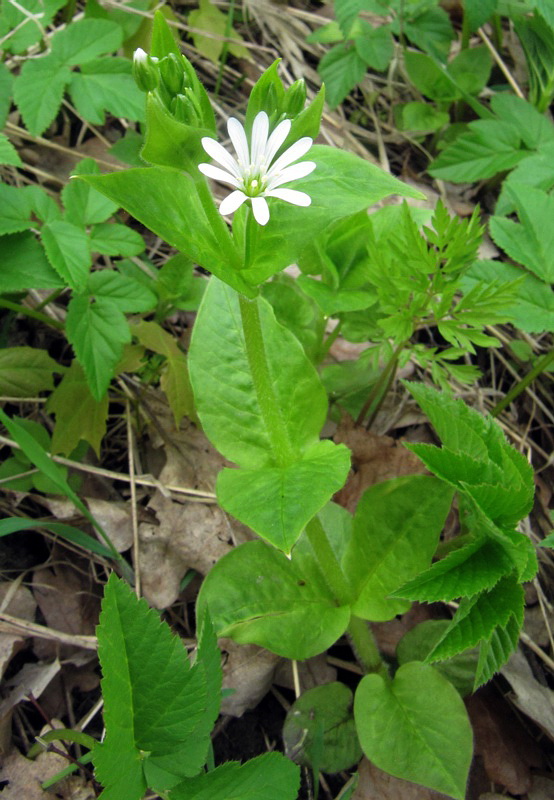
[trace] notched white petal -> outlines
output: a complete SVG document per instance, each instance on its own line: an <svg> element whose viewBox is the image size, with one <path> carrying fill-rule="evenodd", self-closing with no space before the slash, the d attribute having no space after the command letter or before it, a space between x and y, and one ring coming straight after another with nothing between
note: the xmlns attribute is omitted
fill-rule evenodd
<svg viewBox="0 0 554 800"><path fill-rule="evenodd" d="M219 210L222 216L225 216L234 212L247 200L247 196L241 190L235 190L230 194L221 202Z"/></svg>
<svg viewBox="0 0 554 800"><path fill-rule="evenodd" d="M266 192L266 196L278 198L294 205L305 207L311 205L312 200L310 196L304 192L292 189L284 188L277 188L270 191Z"/></svg>
<svg viewBox="0 0 554 800"><path fill-rule="evenodd" d="M303 137L288 148L275 162L272 166L272 171L278 171L291 164L306 154L313 144L313 140L309 137Z"/></svg>
<svg viewBox="0 0 554 800"><path fill-rule="evenodd" d="M253 215L258 224L265 226L269 220L269 208L267 202L264 197L259 196L251 199Z"/></svg>
<svg viewBox="0 0 554 800"><path fill-rule="evenodd" d="M228 184L237 188L241 186L241 182L233 175L215 166L204 163L198 164L198 169L205 175L217 181Z"/></svg>
<svg viewBox="0 0 554 800"><path fill-rule="evenodd" d="M249 165L249 147L244 129L241 123L235 118L231 117L228 121L227 126L228 132L237 155L240 167L244 169Z"/></svg>
<svg viewBox="0 0 554 800"><path fill-rule="evenodd" d="M241 173L238 165L236 161L220 143L209 137L202 137L201 142L202 146L206 153L215 161L234 175L240 180L241 178Z"/></svg>
<svg viewBox="0 0 554 800"><path fill-rule="evenodd" d="M274 175L271 169L268 175L268 189L272 189L294 180L297 180L310 174L317 167L315 162L306 161L295 164L285 168L278 173Z"/></svg>
<svg viewBox="0 0 554 800"><path fill-rule="evenodd" d="M265 153L268 137L269 129L269 119L266 112L260 111L256 116L253 122L250 153L250 162L254 164L258 164Z"/></svg>
<svg viewBox="0 0 554 800"><path fill-rule="evenodd" d="M285 141L290 132L291 126L292 125L291 120L286 119L279 123L268 139L265 155L267 164L270 164L278 151Z"/></svg>

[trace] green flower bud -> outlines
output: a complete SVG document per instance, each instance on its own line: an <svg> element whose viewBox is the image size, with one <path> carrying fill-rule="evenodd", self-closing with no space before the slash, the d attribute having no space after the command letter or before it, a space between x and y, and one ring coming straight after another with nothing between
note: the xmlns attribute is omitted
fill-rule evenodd
<svg viewBox="0 0 554 800"><path fill-rule="evenodd" d="M200 119L194 106L188 97L182 94L179 94L173 98L170 108L171 113L177 121L191 126L198 127L200 124Z"/></svg>
<svg viewBox="0 0 554 800"><path fill-rule="evenodd" d="M307 95L305 81L299 78L286 92L285 106L287 117L292 118L298 115L303 110L306 100Z"/></svg>
<svg viewBox="0 0 554 800"><path fill-rule="evenodd" d="M176 95L182 92L184 81L184 71L183 64L174 53L171 53L161 61L159 65L160 76L164 84L170 95Z"/></svg>
<svg viewBox="0 0 554 800"><path fill-rule="evenodd" d="M158 71L156 66L158 59L149 56L141 47L134 51L133 62L133 76L140 90L144 92L148 92L154 90L158 85Z"/></svg>

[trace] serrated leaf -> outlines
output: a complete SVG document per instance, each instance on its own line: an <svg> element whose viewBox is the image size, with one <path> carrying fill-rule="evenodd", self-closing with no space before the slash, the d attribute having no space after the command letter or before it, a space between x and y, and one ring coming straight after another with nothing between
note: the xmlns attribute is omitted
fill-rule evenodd
<svg viewBox="0 0 554 800"><path fill-rule="evenodd" d="M279 753L266 753L241 765L237 762L228 762L207 773L186 781L174 787L170 793L170 800L216 800L224 798L242 800L295 800L299 788L300 778L298 767Z"/></svg>
<svg viewBox="0 0 554 800"><path fill-rule="evenodd" d="M0 201L2 209L2 214L0 218L0 235L17 233L25 230L31 226L30 215L31 217L30 199L29 194L22 188L10 186L0 182Z"/></svg>
<svg viewBox="0 0 554 800"><path fill-rule="evenodd" d="M44 390L53 390L53 373L59 373L64 370L50 357L46 351L24 346L0 349L0 395L12 397L32 397Z"/></svg>
<svg viewBox="0 0 554 800"><path fill-rule="evenodd" d="M554 141L554 127L549 119L526 100L508 92L502 92L493 95L491 99L491 107L500 119L511 124L518 133L527 149L532 150L540 149L545 144Z"/></svg>
<svg viewBox="0 0 554 800"><path fill-rule="evenodd" d="M90 242L85 230L63 220L56 220L43 226L41 232L42 241L49 261L52 266L70 287L79 293L86 288L91 263Z"/></svg>
<svg viewBox="0 0 554 800"><path fill-rule="evenodd" d="M118 49L122 42L122 31L119 25L107 20L86 18L74 21L56 34L51 41L51 50L53 58L60 64L69 66L83 64L101 55L112 52Z"/></svg>
<svg viewBox="0 0 554 800"><path fill-rule="evenodd" d="M362 753L355 727L353 715L353 696L351 690L341 682L331 682L305 691L293 704L287 713L283 729L286 756L297 763L327 773L335 773L351 767L360 761Z"/></svg>
<svg viewBox="0 0 554 800"><path fill-rule="evenodd" d="M172 774L185 777L197 774L204 763L209 745L209 730L206 725L207 690L204 672L191 666L183 643L142 599L137 599L129 586L112 574L106 586L98 630L99 656L103 672L102 689L104 701L105 740L94 750L93 757L97 777L106 787L103 798L140 798L148 786L143 773L147 763L163 771L171 764Z"/></svg>
<svg viewBox="0 0 554 800"><path fill-rule="evenodd" d="M175 423L178 427L183 415L194 416L195 408L189 376L189 366L185 354L181 351L173 337L154 322L141 321L132 325L132 333L146 348L164 356L167 360L161 379L161 387L166 395L174 416Z"/></svg>
<svg viewBox="0 0 554 800"><path fill-rule="evenodd" d="M229 37L236 41L243 38L232 28L228 30L228 16L208 0L200 0L199 9L191 11L188 16L188 24L194 29L191 34L196 50L217 65L224 45L223 37ZM228 43L228 51L237 58L252 60L249 49L235 42ZM205 35L199 31L206 31Z"/></svg>
<svg viewBox="0 0 554 800"><path fill-rule="evenodd" d="M385 71L387 68L394 54L394 49L393 40L388 26L384 25L375 28L364 20L360 20L360 32L355 39L355 48L358 55L364 61L366 65L378 71Z"/></svg>
<svg viewBox="0 0 554 800"><path fill-rule="evenodd" d="M80 71L73 73L68 90L78 112L88 121L98 125L105 124L105 111L116 117L122 117L133 120L143 121L145 117L145 96L138 88L132 75L131 61L123 58L112 57L92 60L82 65Z"/></svg>
<svg viewBox="0 0 554 800"><path fill-rule="evenodd" d="M466 25L469 33L473 33L487 21L496 9L499 0L464 0L464 25Z"/></svg>
<svg viewBox="0 0 554 800"><path fill-rule="evenodd" d="M84 182L76 180L70 180L64 187L62 191L62 197L65 209L65 220L81 227L104 222L108 219L117 211L118 205ZM100 170L96 162L90 157L79 162L72 172L72 176L87 174L100 174Z"/></svg>
<svg viewBox="0 0 554 800"><path fill-rule="evenodd" d="M11 104L12 98L12 91L13 77L11 72L3 62L0 62L0 128L4 128Z"/></svg>
<svg viewBox="0 0 554 800"><path fill-rule="evenodd" d="M197 601L197 615L202 615L207 607L218 636L228 636L240 643L255 643L287 658L306 659L324 651L343 634L350 620L350 607L338 606L323 578L311 551L302 538L293 550L291 561L283 553L261 541L248 542L233 549L215 564L203 582Z"/></svg>
<svg viewBox="0 0 554 800"><path fill-rule="evenodd" d="M327 101L331 109L336 108L363 78L367 70L367 64L360 56L355 48L345 43L339 43L329 50L321 60L318 66L318 71L325 84Z"/></svg>
<svg viewBox="0 0 554 800"><path fill-rule="evenodd" d="M127 226L116 223L101 223L93 227L90 234L90 246L93 251L97 251L103 255L127 257L132 257L138 255L144 251L145 245L144 240L138 232Z"/></svg>
<svg viewBox="0 0 554 800"><path fill-rule="evenodd" d="M131 336L126 318L115 303L102 297L94 301L89 296L74 296L69 304L66 321L66 334L85 373L93 396L98 402L102 400L112 378L115 368L121 357L124 344L130 342Z"/></svg>
<svg viewBox="0 0 554 800"><path fill-rule="evenodd" d="M411 662L400 667L390 683L377 675L366 675L359 684L355 696L354 711L358 733L364 753L376 766L399 778L412 781L444 793L457 800L463 800L472 756L472 735L470 723L461 698L451 684L433 668L418 662Z"/></svg>
<svg viewBox="0 0 554 800"><path fill-rule="evenodd" d="M505 626L499 626L494 630L490 639L481 643L479 653L479 657L473 690L475 691L494 676L508 660L510 656L517 648L521 623L512 615Z"/></svg>
<svg viewBox="0 0 554 800"><path fill-rule="evenodd" d="M338 446L329 441L319 441L306 451L302 459L284 467L266 466L256 469L222 470L218 476L216 490L219 503L223 508L276 547L288 554L305 526L344 484L350 468L350 451L342 445Z"/></svg>
<svg viewBox="0 0 554 800"><path fill-rule="evenodd" d="M14 81L14 99L21 113L25 124L30 133L34 135L40 135L56 117L63 98L65 85L69 82L71 75L69 68L61 63L51 54L39 58L25 61L20 74Z"/></svg>
<svg viewBox="0 0 554 800"><path fill-rule="evenodd" d="M359 502L354 519L353 534L344 557L344 568L354 588L356 599L352 606L354 615L374 621L384 621L406 611L410 604L402 600L389 598L389 594L402 582L426 568L430 564L452 501L453 491L446 484L432 477L419 475L403 477L377 484L366 491Z"/></svg>
<svg viewBox="0 0 554 800"><path fill-rule="evenodd" d="M270 436L258 397L244 337L238 295L232 288L212 277L202 301L194 327L189 352L189 369L198 413L207 436L226 458L246 468L256 468L276 465L275 455L272 449ZM273 310L266 300L259 298L253 301L257 306L264 338L263 342L272 384L281 418L297 455L317 441L327 413L327 397L317 373L297 339L276 321Z"/></svg>
<svg viewBox="0 0 554 800"><path fill-rule="evenodd" d="M428 657L428 661L440 661L453 656L480 643L490 639L495 629L506 627L510 619L514 618L520 627L523 621L524 599L523 588L512 575L501 579L494 588L471 598L462 600L457 611L445 633Z"/></svg>
<svg viewBox="0 0 554 800"><path fill-rule="evenodd" d="M83 439L90 444L99 458L100 456L100 446L105 433L109 404L107 395L98 402L93 396L81 367L75 359L60 383L49 397L47 405L48 411L56 416L56 423L52 439L52 451L68 456Z"/></svg>
<svg viewBox="0 0 554 800"><path fill-rule="evenodd" d="M14 146L4 133L0 133L0 164L16 166L22 166L21 160Z"/></svg>
<svg viewBox="0 0 554 800"><path fill-rule="evenodd" d="M59 8L64 5L64 0L22 0L16 4L10 3L3 3L0 10L0 37L2 41L2 47L8 51L17 54L25 52L28 48L41 40L44 32L49 26ZM1 128L4 122L0 122Z"/></svg>
<svg viewBox="0 0 554 800"><path fill-rule="evenodd" d="M450 122L450 116L445 112L440 111L427 103L415 101L404 104L399 104L394 107L395 119L396 123L400 130L415 132L433 132L443 127Z"/></svg>
<svg viewBox="0 0 554 800"><path fill-rule="evenodd" d="M26 231L0 237L0 248L3 260L2 267L2 292L16 292L34 288L50 289L63 288L65 283L51 266L47 259L43 248L32 232Z"/></svg>
<svg viewBox="0 0 554 800"><path fill-rule="evenodd" d="M156 295L144 285L130 277L108 268L91 273L88 284L88 289L95 297L109 300L123 312L143 312L151 310L156 307Z"/></svg>
<svg viewBox="0 0 554 800"><path fill-rule="evenodd" d="M463 596L472 596L486 589L490 589L504 576L513 570L514 564L504 548L496 542L484 539L472 542L464 547L455 550L424 572L395 591L392 595L415 601L424 602L451 601Z"/></svg>

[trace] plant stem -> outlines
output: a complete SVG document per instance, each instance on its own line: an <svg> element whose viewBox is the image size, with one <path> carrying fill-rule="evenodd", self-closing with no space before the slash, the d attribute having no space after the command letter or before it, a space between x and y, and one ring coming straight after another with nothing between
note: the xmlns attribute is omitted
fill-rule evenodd
<svg viewBox="0 0 554 800"><path fill-rule="evenodd" d="M537 361L535 365L525 377L520 381L506 394L504 398L497 403L491 412L492 417L496 417L531 384L533 380L541 374L550 364L554 359L554 348Z"/></svg>
<svg viewBox="0 0 554 800"><path fill-rule="evenodd" d="M406 346L407 340L396 347L391 358L380 375L369 395L356 420L356 426L361 425L367 414L370 413L370 423L374 418L384 399L395 375L399 356L402 350Z"/></svg>
<svg viewBox="0 0 554 800"><path fill-rule="evenodd" d="M16 313L20 313L24 315L37 320L45 324L58 330L64 330L64 325L60 322L51 318L44 314L17 303L1 298L0 301L0 307L8 309Z"/></svg>
<svg viewBox="0 0 554 800"><path fill-rule="evenodd" d="M353 599L353 591L346 577L324 529L318 517L314 517L307 525L305 531L320 570L329 588L340 605L349 605ZM381 657L372 633L367 622L358 617L352 616L348 628L348 633L351 640L353 649L360 664L366 673L377 673L388 678L388 670Z"/></svg>
<svg viewBox="0 0 554 800"><path fill-rule="evenodd" d="M250 300L239 293L239 303L247 356L258 401L268 434L275 459L278 465L287 466L295 460L295 453L274 391L272 378L270 373L266 355L257 299Z"/></svg>

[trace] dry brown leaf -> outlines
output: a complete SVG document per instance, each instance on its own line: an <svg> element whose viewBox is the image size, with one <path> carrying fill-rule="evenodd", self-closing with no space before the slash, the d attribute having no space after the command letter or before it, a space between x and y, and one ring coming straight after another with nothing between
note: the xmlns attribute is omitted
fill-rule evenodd
<svg viewBox="0 0 554 800"><path fill-rule="evenodd" d="M3 688L9 692L0 704L0 719L9 713L14 706L31 695L35 698L40 697L46 688L59 672L61 668L60 660L56 659L52 662L47 664L41 663L26 663L21 670L9 680L3 683Z"/></svg>
<svg viewBox="0 0 554 800"><path fill-rule="evenodd" d="M552 800L554 797L554 778L536 775L533 778L533 784L527 796L528 800Z"/></svg>
<svg viewBox="0 0 554 800"><path fill-rule="evenodd" d="M48 626L59 631L75 634L94 634L98 619L100 602L86 574L64 564L57 564L52 568L42 568L33 574L33 593ZM36 640L34 647L35 651L42 659L58 653L58 647L63 655L73 652L73 647L46 640Z"/></svg>
<svg viewBox="0 0 554 800"><path fill-rule="evenodd" d="M2 800L80 800L92 800L95 796L92 788L87 786L81 777L77 775L71 776L56 785L55 790L45 791L41 790L41 783L53 777L68 766L68 760L61 755L51 752L43 752L34 760L27 759L16 749L4 761L2 773L2 781L8 782L2 790Z"/></svg>
<svg viewBox="0 0 554 800"><path fill-rule="evenodd" d="M380 482L404 475L425 473L425 467L417 457L403 446L401 442L390 437L377 435L360 426L355 427L352 418L343 418L334 438L334 442L346 444L352 451L352 471L345 486L335 497L336 501L353 513L361 496L368 487Z"/></svg>
<svg viewBox="0 0 554 800"><path fill-rule="evenodd" d="M537 605L525 608L525 612L524 631L535 643L542 647L548 647L550 639L545 617L541 605ZM550 627L554 629L554 620L549 613L549 619Z"/></svg>
<svg viewBox="0 0 554 800"><path fill-rule="evenodd" d="M395 778L379 769L364 757L358 766L359 782L351 800L451 800L445 795L420 786L414 783Z"/></svg>
<svg viewBox="0 0 554 800"><path fill-rule="evenodd" d="M124 502L88 497L86 502L92 514L101 525L109 537L112 543L118 552L124 552L132 547L133 541L133 534L130 504Z"/></svg>
<svg viewBox="0 0 554 800"><path fill-rule="evenodd" d="M4 606L4 601L9 591L11 591L15 583L9 582L0 584L0 606L4 612L18 618L33 621L36 608L36 602L30 590L23 585L19 585L8 603ZM13 633L0 633L0 677L2 676L10 660L17 651L24 645L26 637Z"/></svg>
<svg viewBox="0 0 554 800"><path fill-rule="evenodd" d="M501 670L502 674L512 686L513 694L510 698L514 705L535 722L550 738L554 740L554 692L549 688L540 684L535 678L529 665L521 650L517 650L512 656L509 661Z"/></svg>
<svg viewBox="0 0 554 800"><path fill-rule="evenodd" d="M157 524L140 524L139 529L139 560L142 590L149 603L157 608L165 608L171 605L179 595L180 583L188 568L192 568L204 575L209 571L216 561L232 549L230 544L231 532L230 522L222 510L216 506L197 503L178 503L156 492L148 507L156 513Z"/></svg>
<svg viewBox="0 0 554 800"><path fill-rule="evenodd" d="M540 767L543 760L539 749L523 728L503 698L491 688L485 686L476 694L467 699L466 704L474 732L475 753L482 757L485 769L490 780L504 787L513 794L522 794L528 791L531 785L530 767Z"/></svg>
<svg viewBox="0 0 554 800"><path fill-rule="evenodd" d="M223 672L223 689L235 689L233 695L224 698L222 702L221 713L239 717L250 709L255 708L272 686L275 671L282 658L256 645L248 644L238 644L229 639L219 639L219 645L224 653Z"/></svg>

